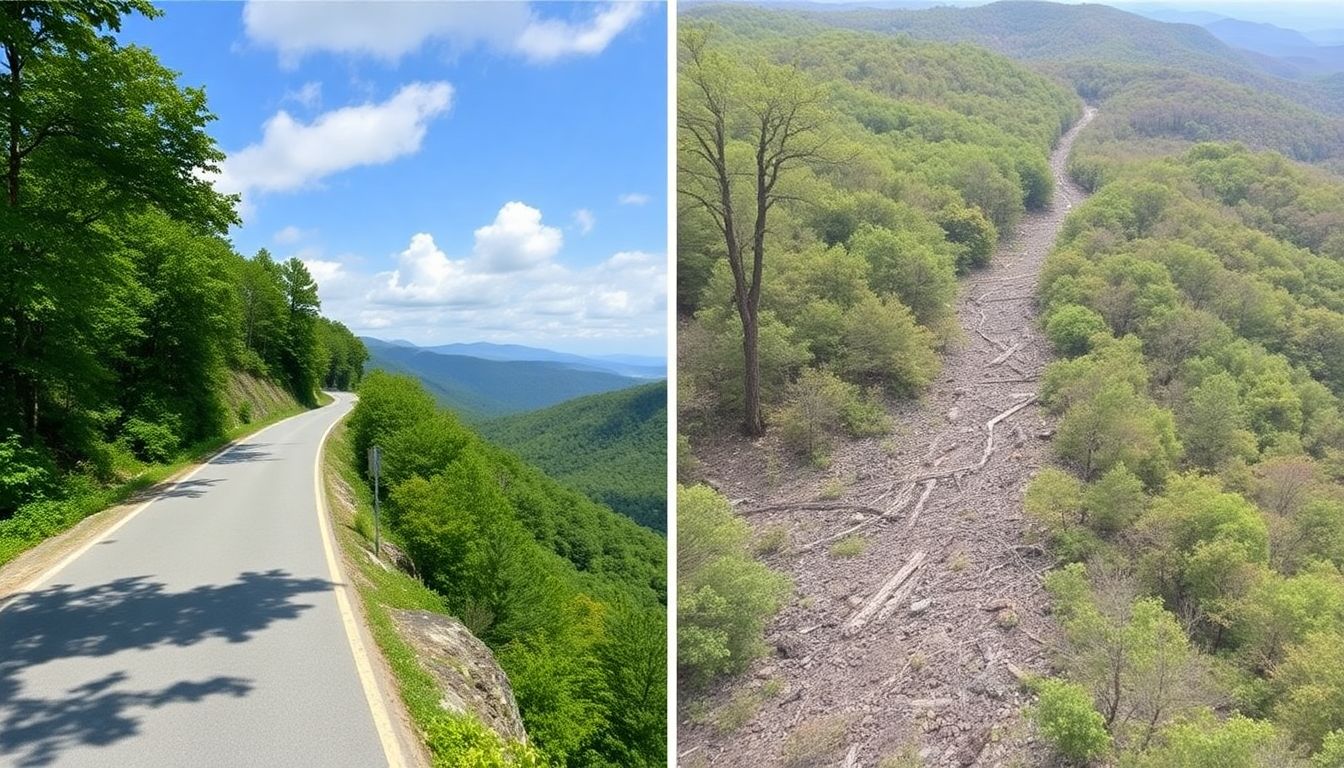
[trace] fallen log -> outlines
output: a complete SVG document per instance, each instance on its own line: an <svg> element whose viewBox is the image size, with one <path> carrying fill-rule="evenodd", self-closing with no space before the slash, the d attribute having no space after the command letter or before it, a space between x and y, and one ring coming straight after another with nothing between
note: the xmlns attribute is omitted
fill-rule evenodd
<svg viewBox="0 0 1344 768"><path fill-rule="evenodd" d="M1015 343L1009 347L999 356L990 362L987 366L991 368L999 365L1006 361L1018 351L1020 350L1022 345L1019 343Z"/></svg>
<svg viewBox="0 0 1344 768"><path fill-rule="evenodd" d="M912 512L907 524L907 530L914 528L923 509L929 497L937 484L937 479L931 479L924 482L924 489Z"/></svg>
<svg viewBox="0 0 1344 768"><path fill-rule="evenodd" d="M857 532L881 520L887 519L897 513L909 503L913 488L913 484L905 489L889 510L883 511L869 507L855 508L870 512L872 516L837 533L829 535L798 548L797 552L802 553Z"/></svg>
<svg viewBox="0 0 1344 768"><path fill-rule="evenodd" d="M885 605L892 595L924 562L926 555L924 551L915 551L907 563L885 582L881 586L842 627L842 634L849 637L862 629L875 614Z"/></svg>

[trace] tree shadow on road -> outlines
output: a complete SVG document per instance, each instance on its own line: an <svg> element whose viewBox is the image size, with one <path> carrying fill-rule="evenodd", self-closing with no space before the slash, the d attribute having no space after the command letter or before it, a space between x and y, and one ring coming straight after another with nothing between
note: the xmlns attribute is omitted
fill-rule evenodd
<svg viewBox="0 0 1344 768"><path fill-rule="evenodd" d="M19 766L43 766L55 761L63 749L77 745L106 745L137 734L140 726L133 710L194 702L213 696L245 696L251 689L251 681L226 675L199 681L179 681L161 690L130 690L123 685L129 676L118 670L68 690L39 690L22 679L32 674L40 679L42 663L74 657L102 657L129 650L147 650L163 646L189 646L214 637L233 643L244 643L274 622L296 618L311 605L294 601L301 594L328 591L333 585L323 579L293 577L281 570L242 573L234 583L199 587L183 592L170 592L146 576L130 577L86 588L57 585L16 597L0 614L0 750L0 759L16 759Z"/></svg>
<svg viewBox="0 0 1344 768"><path fill-rule="evenodd" d="M240 444L226 450L209 461L209 465L220 465L235 464L259 461L275 461L269 448L269 444Z"/></svg>

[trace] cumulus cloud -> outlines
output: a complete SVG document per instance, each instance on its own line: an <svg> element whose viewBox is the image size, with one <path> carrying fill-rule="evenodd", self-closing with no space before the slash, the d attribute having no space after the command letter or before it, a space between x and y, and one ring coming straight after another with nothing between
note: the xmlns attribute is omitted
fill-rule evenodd
<svg viewBox="0 0 1344 768"><path fill-rule="evenodd" d="M521 202L509 202L501 208L492 224L476 229L474 253L488 272L516 272L541 265L558 253L563 243L563 236L560 229L542 225L542 212Z"/></svg>
<svg viewBox="0 0 1344 768"><path fill-rule="evenodd" d="M591 232L595 225L596 219L593 213L587 209L578 209L574 214L574 219L580 230L581 234L585 235Z"/></svg>
<svg viewBox="0 0 1344 768"><path fill-rule="evenodd" d="M357 330L419 338L441 338L447 329L458 339L481 338L498 341L568 344L576 341L645 339L658 355L666 326L666 259L661 255L637 251L618 252L599 262L578 268L557 258L563 243L560 230L544 225L541 212L519 201L503 205L491 223L477 229L472 253L454 257L445 252L430 233L415 233L395 259L395 269L352 281L348 269L314 260L314 275L329 269L336 280L365 286L345 299L330 303L322 281L324 309Z"/></svg>
<svg viewBox="0 0 1344 768"><path fill-rule="evenodd" d="M320 287L339 281L344 277L344 267L341 262L316 258L301 259L311 275Z"/></svg>
<svg viewBox="0 0 1344 768"><path fill-rule="evenodd" d="M621 205L626 205L641 206L647 204L650 200L649 195L641 193L626 193L619 196L618 201Z"/></svg>
<svg viewBox="0 0 1344 768"><path fill-rule="evenodd" d="M529 59L543 62L550 61L569 55L590 55L602 52L612 40L638 18L643 9L639 3L625 2L608 5L591 18L579 24L553 19L534 19L516 38L516 47Z"/></svg>
<svg viewBox="0 0 1344 768"><path fill-rule="evenodd" d="M454 89L447 82L407 84L386 101L342 108L321 114L309 123L301 122L282 110L266 122L261 141L229 155L222 164L214 185L220 192L248 194L259 191L287 191L313 186L328 176L354 167L384 164L419 151L430 121L450 109Z"/></svg>
<svg viewBox="0 0 1344 768"><path fill-rule="evenodd" d="M544 4L485 2L436 3L424 2L270 2L250 0L243 10L245 30L252 42L277 50L284 65L293 66L306 55L323 52L365 56L395 62L431 41L443 42L456 52L482 46L537 62L547 62L568 56L597 54L639 17L645 7L640 3L608 3L584 8L580 19L569 20L543 16Z"/></svg>

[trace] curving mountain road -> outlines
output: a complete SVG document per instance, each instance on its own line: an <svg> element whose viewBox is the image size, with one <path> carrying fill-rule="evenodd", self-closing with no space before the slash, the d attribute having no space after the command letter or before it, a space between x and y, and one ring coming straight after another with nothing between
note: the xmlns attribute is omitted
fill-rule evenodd
<svg viewBox="0 0 1344 768"><path fill-rule="evenodd" d="M279 422L221 452L187 477L161 490L153 499L39 581L0 605L0 766L356 766L363 768L400 762L343 590L337 583L315 471L324 434L351 408L353 396L337 393L335 403Z"/></svg>

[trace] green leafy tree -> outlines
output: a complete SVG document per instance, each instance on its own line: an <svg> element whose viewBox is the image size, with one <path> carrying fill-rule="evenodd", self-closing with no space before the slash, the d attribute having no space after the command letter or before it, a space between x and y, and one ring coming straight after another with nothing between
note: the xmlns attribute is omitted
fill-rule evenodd
<svg viewBox="0 0 1344 768"><path fill-rule="evenodd" d="M136 331L137 319L132 309L133 267L108 233L123 217L152 206L204 232L221 233L234 219L231 201L216 194L201 172L214 171L223 155L203 128L212 119L200 90L180 88L174 75L143 49L119 44L113 34L128 14L157 15L148 2L87 1L57 4L13 3L0 12L0 46L3 50L3 70L0 74L0 120L7 132L5 205L0 209L0 393L0 426L31 438L41 431L48 436L71 428L71 403L101 403L112 375L106 353Z"/></svg>
<svg viewBox="0 0 1344 768"><path fill-rule="evenodd" d="M725 253L734 278L734 302L743 330L744 429L750 436L760 436L765 429L760 394L758 331L769 212L785 197L779 184L790 170L818 157L826 141L820 137L822 92L795 70L758 60L748 72L712 47L706 29L688 24L679 40L678 137L678 193L694 207L707 211L724 240Z"/></svg>

